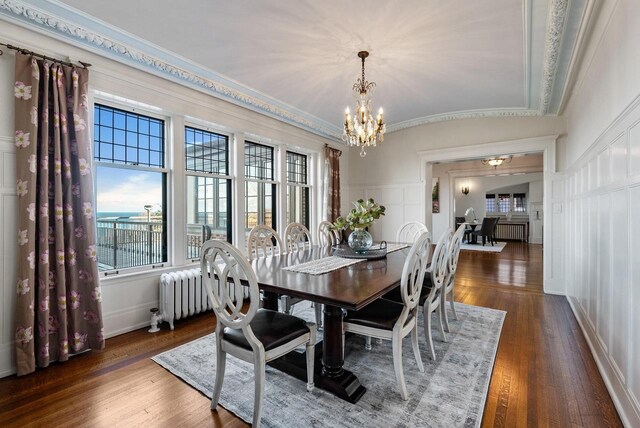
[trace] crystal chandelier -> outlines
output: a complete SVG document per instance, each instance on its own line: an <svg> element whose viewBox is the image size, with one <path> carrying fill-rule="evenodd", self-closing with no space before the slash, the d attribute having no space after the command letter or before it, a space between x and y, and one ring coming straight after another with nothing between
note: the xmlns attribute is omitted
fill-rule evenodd
<svg viewBox="0 0 640 428"><path fill-rule="evenodd" d="M356 100L356 111L352 120L348 107L346 110L344 127L343 140L351 146L355 146L360 147L360 157L366 156L365 148L369 146L375 147L379 143L383 142L386 126L383 122L383 111L381 107L375 121L371 112L371 101L370 96L375 86L375 82L369 82L365 80L365 60L369 54L367 51L360 51L357 56L362 59L362 75L353 86L354 95Z"/></svg>

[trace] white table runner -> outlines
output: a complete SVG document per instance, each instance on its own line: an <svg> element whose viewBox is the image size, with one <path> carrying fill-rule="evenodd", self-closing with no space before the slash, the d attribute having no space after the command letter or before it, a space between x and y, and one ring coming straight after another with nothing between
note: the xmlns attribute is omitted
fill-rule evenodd
<svg viewBox="0 0 640 428"><path fill-rule="evenodd" d="M318 275L326 273L361 262L367 259L352 259L333 256L327 257L283 268L284 269L292 272L303 273L314 275ZM387 254L409 246L406 244L388 244L387 249Z"/></svg>

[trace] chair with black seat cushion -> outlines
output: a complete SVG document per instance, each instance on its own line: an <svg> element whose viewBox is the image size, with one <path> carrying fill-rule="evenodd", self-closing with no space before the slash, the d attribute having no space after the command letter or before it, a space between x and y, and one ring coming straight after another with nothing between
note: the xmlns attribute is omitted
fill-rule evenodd
<svg viewBox="0 0 640 428"><path fill-rule="evenodd" d="M335 228L331 222L327 221L322 221L318 227L318 246L323 247L338 245L340 242L340 232Z"/></svg>
<svg viewBox="0 0 640 428"><path fill-rule="evenodd" d="M402 361L402 344L403 338L410 334L415 358L420 371L424 372L418 344L417 308L431 249L431 241L428 233L422 233L410 249L402 271L400 289L403 303L398 303L383 299L379 299L357 311L348 311L343 324L344 333L350 332L370 337L392 341L393 359L396 378L403 400L408 400L408 394L404 377Z"/></svg>
<svg viewBox="0 0 640 428"><path fill-rule="evenodd" d="M307 380L307 390L312 392L314 385L314 352L316 332L316 326L297 317L265 309L259 309L259 291L255 273L243 255L234 247L226 242L218 240L208 240L201 248L201 270L207 293L217 319L215 331L216 345L216 372L211 409L217 409L224 378L227 353L244 361L254 364L254 374L255 388L253 422L254 427L260 426L265 382L265 364L302 346L306 346ZM234 287L236 295L241 294L243 286L249 286L249 305L241 300L235 301L230 297L228 287Z"/></svg>
<svg viewBox="0 0 640 428"><path fill-rule="evenodd" d="M499 222L500 218L501 217L496 217L495 219L492 233L491 238L490 237L492 243L495 244L497 243L496 237L497 233L497 226Z"/></svg>
<svg viewBox="0 0 640 428"><path fill-rule="evenodd" d="M398 230L396 236L396 242L399 243L413 244L418 237L423 233L428 232L427 226L420 222L416 221L411 221L403 224Z"/></svg>
<svg viewBox="0 0 640 428"><path fill-rule="evenodd" d="M450 332L446 307L447 297L450 297L450 304L454 319L458 320L454 302L454 295L455 275L457 268L459 257L463 236L465 233L465 225L461 224L452 237L448 252L448 274L445 281L441 295L442 313L444 324L444 329L448 332Z"/></svg>
<svg viewBox="0 0 640 428"><path fill-rule="evenodd" d="M493 235L494 231L495 219L490 217L484 217L480 230L476 230L470 233L473 235L482 237L482 242L483 246L484 246L488 238L491 243L491 236Z"/></svg>
<svg viewBox="0 0 640 428"><path fill-rule="evenodd" d="M257 258L282 255L283 251L283 245L280 238L274 229L266 225L256 225L250 232L247 241L247 250L249 261Z"/></svg>

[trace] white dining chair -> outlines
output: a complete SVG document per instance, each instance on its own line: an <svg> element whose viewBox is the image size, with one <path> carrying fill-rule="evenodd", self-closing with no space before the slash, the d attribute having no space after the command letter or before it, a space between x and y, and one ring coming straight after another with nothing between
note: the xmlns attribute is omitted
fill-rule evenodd
<svg viewBox="0 0 640 428"><path fill-rule="evenodd" d="M403 224L398 230L396 236L396 243L405 243L412 244L423 232L428 232L428 228L423 223L416 221L412 221Z"/></svg>
<svg viewBox="0 0 640 428"><path fill-rule="evenodd" d="M448 252L452 235L450 228L447 228L439 240L433 253L431 264L430 289L426 283L423 292L424 293L428 292L422 304L423 308L424 323L425 333L432 359L436 359L432 336L432 319L431 314L435 311L439 320L441 333L445 342L447 341L444 329L443 312L443 306L441 302L441 296L442 290L448 275Z"/></svg>
<svg viewBox="0 0 640 428"><path fill-rule="evenodd" d="M349 332L366 336L368 341L371 337L392 341L392 350L395 373L402 399L408 401L408 394L404 377L402 358L402 344L403 338L410 334L415 358L420 371L424 373L424 369L419 350L418 339L417 309L428 262L431 251L431 241L428 233L422 233L412 246L403 267L400 285L402 303L381 299L376 300L358 311L348 311L343 324L344 333Z"/></svg>
<svg viewBox="0 0 640 428"><path fill-rule="evenodd" d="M249 261L251 261L257 258L282 255L283 251L282 241L274 229L266 225L256 225L250 232L247 241L247 250Z"/></svg>
<svg viewBox="0 0 640 428"><path fill-rule="evenodd" d="M327 221L321 221L318 227L318 245L321 247L325 247L337 245L340 243L340 232L335 228L331 222Z"/></svg>
<svg viewBox="0 0 640 428"><path fill-rule="evenodd" d="M285 230L283 240L284 241L287 254L292 254L304 251L311 250L312 245L312 239L309 231L302 223L289 223ZM294 305L305 300L293 297L286 295L281 295L280 300L282 311L290 315ZM322 305L314 302L312 305L314 305L316 321L318 329L322 329Z"/></svg>
<svg viewBox="0 0 640 428"><path fill-rule="evenodd" d="M309 249L312 245L312 241L310 232L303 224L294 222L289 224L286 228L284 234L284 241L287 254L288 253Z"/></svg>
<svg viewBox="0 0 640 428"><path fill-rule="evenodd" d="M454 299L455 275L457 269L460 251L466 225L463 224L458 227L451 240L448 252L448 270L446 280L441 295L442 312L444 323L444 328L446 332L450 332L446 306L447 297L449 297L450 306L454 319L458 319L455 307Z"/></svg>
<svg viewBox="0 0 640 428"><path fill-rule="evenodd" d="M217 319L215 331L216 349L216 372L211 409L216 409L220 398L225 372L227 353L242 360L253 364L255 388L254 398L253 427L259 427L261 422L262 406L265 387L265 375L266 363L282 356L302 346L306 346L307 390L312 391L314 387L314 370L316 325L291 315L259 308L260 296L256 275L246 259L236 248L224 241L210 240L203 244L201 252L201 270L207 293ZM228 289L234 287L236 295L242 293L243 281L249 286L249 306L244 300L231 300Z"/></svg>

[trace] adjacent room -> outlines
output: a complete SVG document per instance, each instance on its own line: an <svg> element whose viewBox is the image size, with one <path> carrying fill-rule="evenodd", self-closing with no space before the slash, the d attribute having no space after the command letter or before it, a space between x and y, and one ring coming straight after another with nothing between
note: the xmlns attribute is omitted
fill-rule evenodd
<svg viewBox="0 0 640 428"><path fill-rule="evenodd" d="M638 0L330 1L192 1L0 0L0 426L373 427L640 426L640 277L640 226L632 219L640 209L640 8Z"/></svg>

